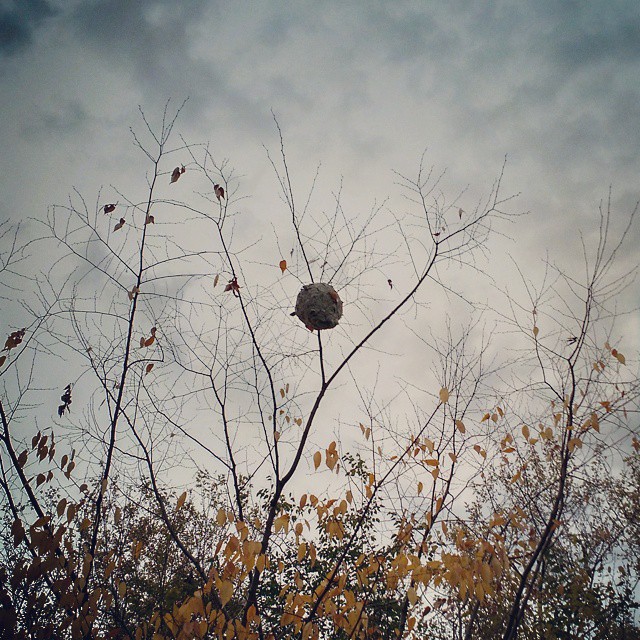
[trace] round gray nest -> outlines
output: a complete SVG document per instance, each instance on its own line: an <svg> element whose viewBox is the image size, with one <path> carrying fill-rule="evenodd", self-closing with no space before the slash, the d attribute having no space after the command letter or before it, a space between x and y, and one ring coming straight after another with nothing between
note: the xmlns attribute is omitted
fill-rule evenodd
<svg viewBox="0 0 640 640"><path fill-rule="evenodd" d="M334 328L342 317L343 305L339 295L331 285L324 283L314 283L303 286L296 299L295 315L311 330L322 330Z"/></svg>

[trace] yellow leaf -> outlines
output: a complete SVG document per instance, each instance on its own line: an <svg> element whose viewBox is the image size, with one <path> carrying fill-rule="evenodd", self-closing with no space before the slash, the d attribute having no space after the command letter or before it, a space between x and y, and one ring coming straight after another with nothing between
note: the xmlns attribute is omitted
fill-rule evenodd
<svg viewBox="0 0 640 640"><path fill-rule="evenodd" d="M187 494L185 490L179 497L177 503L176 510L179 510L184 504L186 500Z"/></svg>
<svg viewBox="0 0 640 640"><path fill-rule="evenodd" d="M418 596L415 587L410 587L407 591L407 598L408 600L412 606L417 602L418 598Z"/></svg>
<svg viewBox="0 0 640 640"><path fill-rule="evenodd" d="M455 423L455 425L460 432L464 434L466 430L464 423L460 420L456 420Z"/></svg>
<svg viewBox="0 0 640 640"><path fill-rule="evenodd" d="M284 259L280 261L279 266L281 270L282 274L283 272L283 275L287 268L287 263Z"/></svg>
<svg viewBox="0 0 640 640"><path fill-rule="evenodd" d="M313 455L314 466L316 470L318 469L321 463L322 457L321 453L322 452L318 451Z"/></svg>
<svg viewBox="0 0 640 640"><path fill-rule="evenodd" d="M224 606L230 601L233 594L233 583L228 580L224 580L218 589L222 606Z"/></svg>
<svg viewBox="0 0 640 640"><path fill-rule="evenodd" d="M417 489L418 494L420 494L422 492L423 488L423 484L422 482L418 482Z"/></svg>
<svg viewBox="0 0 640 640"><path fill-rule="evenodd" d="M447 403L449 398L449 393L448 389L443 387L440 391L439 394L439 398L441 403Z"/></svg>

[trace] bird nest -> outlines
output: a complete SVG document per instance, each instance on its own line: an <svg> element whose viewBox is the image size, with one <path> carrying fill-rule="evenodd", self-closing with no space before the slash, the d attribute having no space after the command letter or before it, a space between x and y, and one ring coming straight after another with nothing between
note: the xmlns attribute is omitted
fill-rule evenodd
<svg viewBox="0 0 640 640"><path fill-rule="evenodd" d="M294 313L305 325L310 330L324 330L334 328L342 316L343 304L338 294L331 285L324 283L313 283L304 286L298 294Z"/></svg>

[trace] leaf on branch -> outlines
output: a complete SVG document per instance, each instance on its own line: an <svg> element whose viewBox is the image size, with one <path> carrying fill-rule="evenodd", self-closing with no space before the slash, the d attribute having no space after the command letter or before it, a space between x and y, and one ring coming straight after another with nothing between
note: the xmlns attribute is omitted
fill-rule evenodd
<svg viewBox="0 0 640 640"><path fill-rule="evenodd" d="M62 403L58 408L58 413L59 417L62 417L66 411L70 411L70 404L72 403L71 394L72 385L68 384L64 389L63 395L61 397Z"/></svg>
<svg viewBox="0 0 640 640"><path fill-rule="evenodd" d="M6 355L2 355L1 357L0 355L0 366L1 368L4 364L7 358L7 356Z"/></svg>
<svg viewBox="0 0 640 640"><path fill-rule="evenodd" d="M615 349L611 349L611 355L617 359L620 363L624 365L626 362L624 355L619 352Z"/></svg>
<svg viewBox="0 0 640 640"><path fill-rule="evenodd" d="M180 509L185 503L187 496L187 492L185 491L179 496L176 507L176 511Z"/></svg>
<svg viewBox="0 0 640 640"><path fill-rule="evenodd" d="M459 215L459 219L461 219L464 212L462 208L459 208L458 215Z"/></svg>
<svg viewBox="0 0 640 640"><path fill-rule="evenodd" d="M28 457L28 453L25 449L18 457L18 465L21 469L25 465Z"/></svg>
<svg viewBox="0 0 640 640"><path fill-rule="evenodd" d="M213 285L215 289L219 281L219 274L217 274L214 279Z"/></svg>
<svg viewBox="0 0 640 640"><path fill-rule="evenodd" d="M462 433L464 434L466 430L464 423L460 420L456 420L455 423L456 428Z"/></svg>
<svg viewBox="0 0 640 640"><path fill-rule="evenodd" d="M4 350L10 351L12 349L18 346L22 341L24 337L26 330L27 329L23 328L18 331L12 332L6 340Z"/></svg>
<svg viewBox="0 0 640 640"><path fill-rule="evenodd" d="M391 279L389 279L387 281L388 285L392 291L393 288L393 283Z"/></svg>
<svg viewBox="0 0 640 640"><path fill-rule="evenodd" d="M322 457L321 453L322 452L318 451L313 455L314 466L316 470L318 469L321 463ZM26 461L26 456L25 459Z"/></svg>
<svg viewBox="0 0 640 640"><path fill-rule="evenodd" d="M287 268L287 263L284 259L279 262L279 266L283 275Z"/></svg>
<svg viewBox="0 0 640 640"><path fill-rule="evenodd" d="M219 592L220 600L223 607L230 601L233 594L233 584L230 580L226 580L222 582L219 588Z"/></svg>
<svg viewBox="0 0 640 640"><path fill-rule="evenodd" d="M153 215L149 214L146 217L145 221L145 225L150 224L155 224L155 219Z"/></svg>
<svg viewBox="0 0 640 640"><path fill-rule="evenodd" d="M448 402L449 398L449 392L447 388L443 387L439 392L439 396L440 402L444 404Z"/></svg>
<svg viewBox="0 0 640 640"><path fill-rule="evenodd" d="M154 363L148 363L145 369L145 375L149 373L153 369L154 365Z"/></svg>
<svg viewBox="0 0 640 640"><path fill-rule="evenodd" d="M539 328L536 326L534 326L533 329L533 334L536 339L537 337L539 332Z"/></svg>
<svg viewBox="0 0 640 640"><path fill-rule="evenodd" d="M103 208L103 210L104 214L108 214L112 213L115 209L117 205L116 203L113 203L109 204L105 204Z"/></svg>
<svg viewBox="0 0 640 640"><path fill-rule="evenodd" d="M229 281L224 290L224 292L232 291L230 292L232 292L234 296L239 296L239 292L240 286L237 281L237 277L234 277L233 279Z"/></svg>
<svg viewBox="0 0 640 640"><path fill-rule="evenodd" d="M135 295L139 293L139 287L135 286L130 290L132 291L128 291L128 297L131 302L134 299Z"/></svg>
<svg viewBox="0 0 640 640"><path fill-rule="evenodd" d="M216 196L219 201L223 198L225 197L225 193L224 189L221 185L217 184L214 184L214 192Z"/></svg>
<svg viewBox="0 0 640 640"><path fill-rule="evenodd" d="M126 222L125 218L123 218L121 217L119 221L114 227L114 232L118 231L119 230L123 227Z"/></svg>
<svg viewBox="0 0 640 640"><path fill-rule="evenodd" d="M183 164L181 167L176 167L173 171L171 175L170 184L175 183L180 178L182 174L184 174L186 169L185 168Z"/></svg>

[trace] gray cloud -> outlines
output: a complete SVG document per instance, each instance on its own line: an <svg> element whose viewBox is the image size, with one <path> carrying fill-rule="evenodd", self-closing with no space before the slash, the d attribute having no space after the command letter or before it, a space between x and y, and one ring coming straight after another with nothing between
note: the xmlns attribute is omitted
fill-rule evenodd
<svg viewBox="0 0 640 640"><path fill-rule="evenodd" d="M25 48L31 43L33 34L37 27L47 19L55 15L56 11L47 0L11 0L0 4L0 56L6 56L15 54Z"/></svg>

